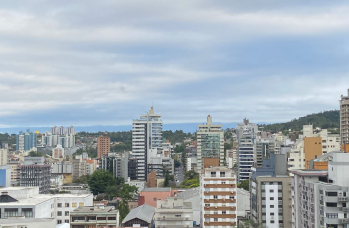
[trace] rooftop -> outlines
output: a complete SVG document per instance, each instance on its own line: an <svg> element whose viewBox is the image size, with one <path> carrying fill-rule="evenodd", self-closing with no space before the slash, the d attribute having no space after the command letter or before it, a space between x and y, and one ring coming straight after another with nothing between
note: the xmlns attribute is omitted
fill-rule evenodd
<svg viewBox="0 0 349 228"><path fill-rule="evenodd" d="M133 219L137 218L144 221L148 223L151 223L152 220L155 212L155 207L145 204L131 210L121 223L124 223Z"/></svg>
<svg viewBox="0 0 349 228"><path fill-rule="evenodd" d="M328 174L328 170L311 169L299 169L295 170L291 170L291 173L296 174L297 174L305 176L326 176Z"/></svg>
<svg viewBox="0 0 349 228"><path fill-rule="evenodd" d="M142 192L170 192L171 190L171 188L146 188L141 191Z"/></svg>
<svg viewBox="0 0 349 228"><path fill-rule="evenodd" d="M41 222L46 223L51 221L55 219L53 218L19 218L15 219L0 219L0 223L1 225L10 224L27 223L37 222Z"/></svg>
<svg viewBox="0 0 349 228"><path fill-rule="evenodd" d="M112 206L98 207L89 206L91 207L79 207L77 208L73 211L70 213L102 213L115 212L119 210L114 210L116 209Z"/></svg>

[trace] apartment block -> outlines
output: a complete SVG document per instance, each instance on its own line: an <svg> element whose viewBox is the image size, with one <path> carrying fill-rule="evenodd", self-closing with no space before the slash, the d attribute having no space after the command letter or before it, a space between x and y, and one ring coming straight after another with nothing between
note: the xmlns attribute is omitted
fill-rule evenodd
<svg viewBox="0 0 349 228"><path fill-rule="evenodd" d="M349 171L349 154L345 153L333 153L327 155L331 157L328 161L328 170L319 170L309 169L293 170L292 172L294 176L292 184L292 206L293 214L292 227L296 228L315 227L331 227L344 228L349 224L348 213L349 209L348 202L349 181L346 175Z"/></svg>
<svg viewBox="0 0 349 228"><path fill-rule="evenodd" d="M275 144L274 140L268 139L257 139L256 142L256 147L255 160L254 167L263 167L263 160L269 158L271 153L275 153Z"/></svg>
<svg viewBox="0 0 349 228"><path fill-rule="evenodd" d="M126 180L127 180L128 176L128 168L129 152L126 152L122 153L108 153L107 156L103 154L100 160L100 168L112 172L115 178L122 177Z"/></svg>
<svg viewBox="0 0 349 228"><path fill-rule="evenodd" d="M201 176L200 187L200 193L202 198L201 207L201 224L203 228L226 227L237 226L237 209L236 176L234 172L230 169L220 166L222 167L217 167L205 168Z"/></svg>
<svg viewBox="0 0 349 228"><path fill-rule="evenodd" d="M252 171L251 169L253 165L256 160L256 137L258 130L258 126L252 123L249 123L250 120L244 119L242 124L238 124L236 130L237 138L238 142L237 147L237 157L238 171L237 175L238 179L238 184L245 180L249 179L249 176Z"/></svg>
<svg viewBox="0 0 349 228"><path fill-rule="evenodd" d="M19 132L16 139L16 150L19 151L23 152L26 151L36 150L37 146L37 134L29 131L31 130L29 129L28 128L26 132Z"/></svg>
<svg viewBox="0 0 349 228"><path fill-rule="evenodd" d="M133 120L132 125L132 155L137 159L136 166L137 164L136 171L137 179L145 181L148 173L148 165L150 162L150 150L162 151L162 124L161 115L153 113L155 112L152 106L150 110L146 115L141 115L139 119Z"/></svg>
<svg viewBox="0 0 349 228"><path fill-rule="evenodd" d="M114 228L118 228L119 222L119 211L112 206L92 206L88 207L77 207L74 211L70 212L70 228L80 228L85 227L92 228L103 227Z"/></svg>
<svg viewBox="0 0 349 228"><path fill-rule="evenodd" d="M349 88L347 92L348 93L347 96L345 96L341 95L340 104L340 130L341 144L349 144Z"/></svg>
<svg viewBox="0 0 349 228"><path fill-rule="evenodd" d="M98 158L100 158L104 155L107 156L110 151L110 137L106 136L101 136L97 138L97 154Z"/></svg>
<svg viewBox="0 0 349 228"><path fill-rule="evenodd" d="M38 186L39 188L39 193L41 194L45 194L49 193L50 189L50 184L51 166L47 164L45 164L44 159L44 157L25 157L24 160L24 165L19 165L20 171L20 186L24 187L25 186Z"/></svg>
<svg viewBox="0 0 349 228"><path fill-rule="evenodd" d="M271 153L269 159L263 159L263 167L257 168L253 168L250 183L251 216L254 221L262 225L262 227L275 228L283 227L284 228L290 228L292 224L291 221L292 216L291 199L291 177L287 176L285 155Z"/></svg>
<svg viewBox="0 0 349 228"><path fill-rule="evenodd" d="M155 213L154 217L155 221L155 228L171 227L172 228L193 228L193 211L191 202L184 202L184 198L175 196L176 197L168 197L164 200L157 200L157 206L155 209Z"/></svg>
<svg viewBox="0 0 349 228"><path fill-rule="evenodd" d="M204 158L218 158L220 165L224 165L224 133L222 129L222 125L212 124L212 116L208 115L206 124L199 124L197 134L197 168L199 172L203 167L203 162Z"/></svg>
<svg viewBox="0 0 349 228"><path fill-rule="evenodd" d="M8 149L0 149L0 165L6 165L8 162Z"/></svg>

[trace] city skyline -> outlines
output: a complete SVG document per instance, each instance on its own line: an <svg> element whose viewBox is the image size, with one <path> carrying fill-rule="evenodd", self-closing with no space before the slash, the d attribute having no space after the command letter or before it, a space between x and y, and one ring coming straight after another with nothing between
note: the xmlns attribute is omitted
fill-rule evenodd
<svg viewBox="0 0 349 228"><path fill-rule="evenodd" d="M347 88L347 67L346 60L348 55L346 35L349 27L349 19L346 12L349 6L345 1L333 2L319 1L315 4L298 1L290 3L268 2L235 2L227 1L161 2L149 1L117 2L101 1L87 4L83 1L69 2L34 1L18 4L12 1L4 1L1 7L0 29L1 89L0 127L62 125L66 126L129 125L139 114L147 111L152 104L163 117L165 123L191 123L204 122L208 113L219 123L240 122L245 116L253 122L284 122L301 116L326 110L338 109L338 101Z"/></svg>

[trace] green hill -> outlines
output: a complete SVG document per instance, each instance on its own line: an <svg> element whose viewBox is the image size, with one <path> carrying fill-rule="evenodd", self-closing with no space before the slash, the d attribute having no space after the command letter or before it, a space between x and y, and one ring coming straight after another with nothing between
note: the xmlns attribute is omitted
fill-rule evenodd
<svg viewBox="0 0 349 228"><path fill-rule="evenodd" d="M317 127L324 129L339 128L340 118L339 110L333 110L329 111L326 111L314 114L312 114L296 119L294 119L289 122L283 123L279 123L263 125L259 125L259 127L264 127L264 131L268 131L269 132L274 133L278 131L287 131L290 129L293 131L299 131L303 129L303 125L312 124L313 124L314 128Z"/></svg>

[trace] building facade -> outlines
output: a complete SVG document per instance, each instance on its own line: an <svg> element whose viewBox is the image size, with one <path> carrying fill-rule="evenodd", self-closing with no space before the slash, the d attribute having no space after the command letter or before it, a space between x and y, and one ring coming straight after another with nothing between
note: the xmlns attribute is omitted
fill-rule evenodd
<svg viewBox="0 0 349 228"><path fill-rule="evenodd" d="M39 188L39 193L42 194L46 194L50 192L50 184L51 166L47 164L44 163L44 157L25 157L24 160L24 165L19 165L20 171L20 186L38 186Z"/></svg>
<svg viewBox="0 0 349 228"><path fill-rule="evenodd" d="M345 96L341 95L340 104L340 130L341 144L349 144L349 88L347 92L348 93L347 96Z"/></svg>
<svg viewBox="0 0 349 228"><path fill-rule="evenodd" d="M8 162L8 149L0 149L0 165L6 165Z"/></svg>
<svg viewBox="0 0 349 228"><path fill-rule="evenodd" d="M97 152L98 158L100 158L104 155L107 156L110 151L110 137L106 136L101 136L97 138Z"/></svg>
<svg viewBox="0 0 349 228"><path fill-rule="evenodd" d="M16 137L16 150L21 152L34 150L35 151L36 151L37 145L37 134L32 132L30 132L30 129L26 129L28 130L24 133L25 132L19 132L19 133Z"/></svg>
<svg viewBox="0 0 349 228"><path fill-rule="evenodd" d="M176 197L167 197L164 201L160 200L157 201L157 206L155 209L155 213L154 217L155 221L155 227L158 228L162 227L181 228L193 228L193 211L191 202L184 202L184 198L175 196Z"/></svg>
<svg viewBox="0 0 349 228"><path fill-rule="evenodd" d="M140 119L133 120L132 125L132 152L137 161L136 174L138 180L146 180L147 173L149 173L147 169L150 162L150 150L162 150L162 124L161 115L153 113L155 112L152 106L151 109L147 114L140 116Z"/></svg>
<svg viewBox="0 0 349 228"><path fill-rule="evenodd" d="M200 187L200 191L202 199L201 206L201 224L203 228L226 227L237 226L237 205L236 182L236 175L232 170L225 167L212 167L210 168L206 168L201 176Z"/></svg>
<svg viewBox="0 0 349 228"><path fill-rule="evenodd" d="M198 124L197 139L197 168L199 172L203 167L203 158L219 158L219 164L223 166L224 164L224 133L222 129L222 125L212 124L212 116L208 115L206 124Z"/></svg>

